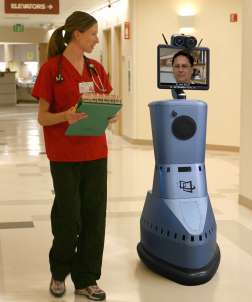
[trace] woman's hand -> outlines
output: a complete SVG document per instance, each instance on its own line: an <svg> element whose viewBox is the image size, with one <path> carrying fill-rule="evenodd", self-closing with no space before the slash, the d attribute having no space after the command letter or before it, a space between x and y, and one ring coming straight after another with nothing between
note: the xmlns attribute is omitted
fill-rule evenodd
<svg viewBox="0 0 252 302"><path fill-rule="evenodd" d="M66 121L70 124L72 124L76 122L81 119L86 118L89 116L86 113L82 112L76 112L76 110L75 106L74 106L69 109L70 110L65 111L65 115Z"/></svg>

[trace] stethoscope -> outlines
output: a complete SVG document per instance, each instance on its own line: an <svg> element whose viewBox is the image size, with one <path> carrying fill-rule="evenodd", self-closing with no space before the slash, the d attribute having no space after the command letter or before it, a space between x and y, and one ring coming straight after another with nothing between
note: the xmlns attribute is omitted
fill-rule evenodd
<svg viewBox="0 0 252 302"><path fill-rule="evenodd" d="M89 74L92 79L92 81L97 89L100 90L98 91L104 93L108 90L105 89L100 77L100 76L95 67L94 64L90 63L89 62L88 58L84 56L84 62L87 68ZM64 79L62 75L62 54L59 58L56 78L56 83L60 83L64 81ZM95 80L94 75L97 76L98 82Z"/></svg>

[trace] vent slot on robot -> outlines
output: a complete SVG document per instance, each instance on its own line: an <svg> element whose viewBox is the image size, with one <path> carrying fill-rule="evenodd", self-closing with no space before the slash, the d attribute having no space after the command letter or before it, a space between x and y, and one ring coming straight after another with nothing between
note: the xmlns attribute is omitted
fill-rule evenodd
<svg viewBox="0 0 252 302"><path fill-rule="evenodd" d="M148 228L154 232L164 237L167 237L174 240L189 241L195 243L198 241L203 242L201 241L209 239L212 234L214 235L214 227L211 227L210 229L199 235L181 234L176 233L178 232L173 232L170 230L169 229L167 230L162 226L158 226L157 224L153 224L153 223L143 218L142 221L143 225L147 228Z"/></svg>
<svg viewBox="0 0 252 302"><path fill-rule="evenodd" d="M178 172L191 172L192 171L191 167L179 167L178 170Z"/></svg>
<svg viewBox="0 0 252 302"><path fill-rule="evenodd" d="M185 166L181 167L178 167L177 170L179 172L192 172L193 170L194 169L190 166ZM167 173L171 172L171 168L166 166L156 166L155 169L158 170L159 168L160 172L167 172ZM200 172L204 170L204 165L200 166L199 164L198 169Z"/></svg>

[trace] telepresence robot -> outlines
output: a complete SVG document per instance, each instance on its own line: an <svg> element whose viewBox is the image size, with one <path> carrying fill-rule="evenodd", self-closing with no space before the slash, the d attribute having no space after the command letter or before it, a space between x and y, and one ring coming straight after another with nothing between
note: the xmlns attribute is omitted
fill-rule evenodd
<svg viewBox="0 0 252 302"><path fill-rule="evenodd" d="M185 285L198 285L209 281L217 271L220 260L220 251L216 239L216 223L207 190L205 167L205 154L207 107L207 103L196 100L185 100L185 94L182 88L189 89L208 89L209 84L208 80L201 87L192 86L166 83L168 88L172 88L173 100L156 101L149 104L151 120L155 160L156 161L152 191L148 191L140 222L141 240L137 247L139 256L146 266L155 272L176 282ZM189 36L179 36L179 45L176 45L176 37L172 36L173 46L162 45L159 49L170 48L174 50L179 47L185 49L185 44L191 42L187 39L196 38ZM202 61L205 65L205 68L209 66L209 51L207 57L201 48L190 47L200 54ZM159 87L163 89L162 82L159 77ZM205 78L209 75L205 73ZM158 77L161 75L159 70ZM158 65L160 64L160 55Z"/></svg>

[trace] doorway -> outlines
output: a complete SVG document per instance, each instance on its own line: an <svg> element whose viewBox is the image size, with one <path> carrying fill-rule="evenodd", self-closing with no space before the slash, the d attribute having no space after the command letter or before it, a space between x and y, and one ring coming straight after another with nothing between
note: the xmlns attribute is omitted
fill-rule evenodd
<svg viewBox="0 0 252 302"><path fill-rule="evenodd" d="M104 60L103 64L108 73L110 81L112 82L112 55L111 38L111 29L107 29L103 31L104 41Z"/></svg>

